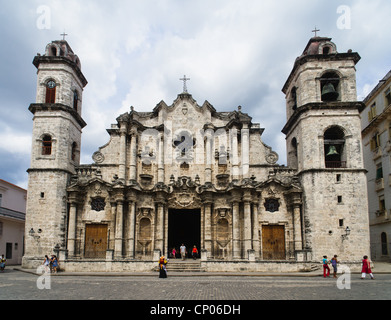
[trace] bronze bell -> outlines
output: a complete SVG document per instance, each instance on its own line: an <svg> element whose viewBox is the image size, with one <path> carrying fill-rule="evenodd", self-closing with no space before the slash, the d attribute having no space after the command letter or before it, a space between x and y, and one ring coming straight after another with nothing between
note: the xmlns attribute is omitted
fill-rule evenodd
<svg viewBox="0 0 391 320"><path fill-rule="evenodd" d="M329 148L328 152L326 156L337 155L339 154L336 148L337 147L333 145L332 144Z"/></svg>
<svg viewBox="0 0 391 320"><path fill-rule="evenodd" d="M323 87L322 92L322 101L334 101L338 99L339 93L337 92L336 91L332 83L328 83Z"/></svg>

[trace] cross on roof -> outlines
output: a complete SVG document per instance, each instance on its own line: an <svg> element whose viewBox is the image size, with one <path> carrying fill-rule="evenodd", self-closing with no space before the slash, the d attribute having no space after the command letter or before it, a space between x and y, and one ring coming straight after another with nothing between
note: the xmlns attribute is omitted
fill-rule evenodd
<svg viewBox="0 0 391 320"><path fill-rule="evenodd" d="M190 81L190 78L186 78L186 75L183 76L185 77L178 79L182 81L183 81L183 92L185 93L189 92L187 90L187 85L186 83L189 79Z"/></svg>
<svg viewBox="0 0 391 320"><path fill-rule="evenodd" d="M63 41L65 41L65 38L68 34L65 33L65 31L61 34L59 35L63 36Z"/></svg>
<svg viewBox="0 0 391 320"><path fill-rule="evenodd" d="M317 32L321 30L317 29L316 25L314 30L311 31L315 33L315 37L317 37Z"/></svg>

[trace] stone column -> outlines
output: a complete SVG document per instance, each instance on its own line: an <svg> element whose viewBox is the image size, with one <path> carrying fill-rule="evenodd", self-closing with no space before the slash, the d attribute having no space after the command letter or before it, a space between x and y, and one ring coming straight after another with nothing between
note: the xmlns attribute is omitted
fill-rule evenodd
<svg viewBox="0 0 391 320"><path fill-rule="evenodd" d="M255 258L259 258L260 245L259 242L259 231L258 212L258 203L253 203L253 209L252 228L253 226L252 233L252 245L253 249L255 252Z"/></svg>
<svg viewBox="0 0 391 320"><path fill-rule="evenodd" d="M204 203L204 216L205 214L204 221L204 247L207 251L209 256L211 255L212 251L212 237L211 222L212 206L212 202L208 200L208 201Z"/></svg>
<svg viewBox="0 0 391 320"><path fill-rule="evenodd" d="M241 130L241 153L242 173L242 177L244 178L248 178L249 176L249 150L250 146L249 141L249 133L248 124L243 124L243 128Z"/></svg>
<svg viewBox="0 0 391 320"><path fill-rule="evenodd" d="M164 183L164 173L165 175L164 168L164 147L163 134L159 133L158 140L159 138L159 142L158 149L159 147L158 154L158 183Z"/></svg>
<svg viewBox="0 0 391 320"><path fill-rule="evenodd" d="M243 199L244 207L244 229L243 238L245 256L249 252L247 251L252 249L251 224L251 198L250 191L246 190L247 191L244 191Z"/></svg>
<svg viewBox="0 0 391 320"><path fill-rule="evenodd" d="M155 250L158 249L162 254L163 252L163 248L164 244L163 242L164 226L163 222L164 218L164 205L162 202L158 202L157 205L157 216L156 231L155 246Z"/></svg>
<svg viewBox="0 0 391 320"><path fill-rule="evenodd" d="M67 244L68 252L68 256L72 258L75 254L75 250L76 232L76 227L77 207L77 203L75 202L71 202L70 205L69 217L68 234Z"/></svg>
<svg viewBox="0 0 391 320"><path fill-rule="evenodd" d="M135 220L136 206L136 202L133 200L129 200L128 208L129 214L129 228L128 253L128 257L130 258L134 258L135 240Z"/></svg>
<svg viewBox="0 0 391 320"><path fill-rule="evenodd" d="M233 231L232 229L233 239L233 258L236 259L240 259L241 255L240 244L240 235L239 214L239 201L234 201L232 204L232 225Z"/></svg>
<svg viewBox="0 0 391 320"><path fill-rule="evenodd" d="M119 179L125 182L126 172L126 140L127 128L126 123L121 123L120 126L120 139L119 158L119 173L118 175Z"/></svg>
<svg viewBox="0 0 391 320"><path fill-rule="evenodd" d="M129 174L130 184L135 184L137 181L137 142L136 131L133 130L131 133L130 153L130 170Z"/></svg>
<svg viewBox="0 0 391 320"><path fill-rule="evenodd" d="M115 250L114 254L116 258L122 258L123 238L123 201L117 201L116 223L115 234Z"/></svg>
<svg viewBox="0 0 391 320"><path fill-rule="evenodd" d="M244 250L247 255L248 250L252 249L251 241L252 243L251 236L251 202L249 201L244 201L244 234L243 238L244 244Z"/></svg>
<svg viewBox="0 0 391 320"><path fill-rule="evenodd" d="M205 134L206 136L206 153L205 172L205 183L211 182L212 180L212 149L213 143L212 139L213 139L212 129L207 129Z"/></svg>
<svg viewBox="0 0 391 320"><path fill-rule="evenodd" d="M238 148L238 143L237 130L236 128L232 128L230 131L231 140L232 148L232 152L231 150L232 156L232 173L234 181L239 179L239 167Z"/></svg>
<svg viewBox="0 0 391 320"><path fill-rule="evenodd" d="M300 208L301 208L300 204L294 204L293 207L293 216L294 236L294 242L295 250L301 250L303 249L302 242L302 235L301 216L301 212Z"/></svg>

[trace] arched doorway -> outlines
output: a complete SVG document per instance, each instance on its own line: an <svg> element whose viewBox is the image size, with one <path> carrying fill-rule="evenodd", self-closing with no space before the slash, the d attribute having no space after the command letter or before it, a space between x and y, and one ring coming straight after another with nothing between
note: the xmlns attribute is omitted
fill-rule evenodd
<svg viewBox="0 0 391 320"><path fill-rule="evenodd" d="M195 244L196 245L200 256L201 234L201 213L200 209L169 209L168 220L168 252L171 254L173 248L175 247L176 251L179 252L179 249L183 242L186 247L188 253L187 257L191 257L191 250ZM178 257L180 256L178 252Z"/></svg>

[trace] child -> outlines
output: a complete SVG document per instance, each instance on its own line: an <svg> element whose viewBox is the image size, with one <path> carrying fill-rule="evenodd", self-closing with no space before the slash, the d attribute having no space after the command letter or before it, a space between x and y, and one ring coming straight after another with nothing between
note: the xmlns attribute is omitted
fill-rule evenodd
<svg viewBox="0 0 391 320"><path fill-rule="evenodd" d="M176 250L174 247L172 250L172 256L175 260L176 258Z"/></svg>
<svg viewBox="0 0 391 320"><path fill-rule="evenodd" d="M323 274L325 278L330 276L330 269L328 265L329 261L327 260L327 256L323 256ZM326 273L326 269L327 271L327 276Z"/></svg>

